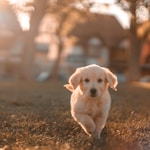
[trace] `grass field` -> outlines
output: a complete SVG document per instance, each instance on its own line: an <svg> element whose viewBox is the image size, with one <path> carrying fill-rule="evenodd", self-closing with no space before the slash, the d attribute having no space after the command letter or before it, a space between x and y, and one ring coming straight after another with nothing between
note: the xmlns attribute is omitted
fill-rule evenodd
<svg viewBox="0 0 150 150"><path fill-rule="evenodd" d="M22 150L26 149L31 150L150 150L150 116L149 118L150 111L150 85L148 84L135 83L129 84L119 84L117 92L110 90L112 97L112 104L109 117L105 128L102 133L101 141L95 141L89 138L80 127L72 118L70 112L70 102L69 98L70 94L67 90L63 88L63 82L52 82L47 82L42 83L14 82L0 82L0 150Z"/></svg>

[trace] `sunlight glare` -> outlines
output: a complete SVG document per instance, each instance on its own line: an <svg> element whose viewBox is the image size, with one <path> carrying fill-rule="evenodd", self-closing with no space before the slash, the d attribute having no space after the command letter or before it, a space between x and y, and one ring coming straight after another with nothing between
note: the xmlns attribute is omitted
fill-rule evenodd
<svg viewBox="0 0 150 150"><path fill-rule="evenodd" d="M30 2L32 0L9 0L10 4L16 4L21 6L25 5L26 2Z"/></svg>
<svg viewBox="0 0 150 150"><path fill-rule="evenodd" d="M129 12L122 10L119 6L115 4L107 6L108 5L100 5L98 4L94 6L89 10L94 13L99 13L111 15L115 16L118 21L120 24L124 29L128 29L130 26L130 21L131 17L130 19L131 16Z"/></svg>
<svg viewBox="0 0 150 150"><path fill-rule="evenodd" d="M20 13L19 15L18 13L18 19L23 30L29 30L30 26L29 22L30 20L29 16L28 15L24 13Z"/></svg>
<svg viewBox="0 0 150 150"><path fill-rule="evenodd" d="M26 12L27 13L20 11L17 12L17 17L20 24L23 30L29 30L30 26L30 18L28 13ZM24 7L24 6L27 2L31 2L34 0L9 0L10 4L19 6L20 8Z"/></svg>
<svg viewBox="0 0 150 150"><path fill-rule="evenodd" d="M107 4L113 4L117 1L115 0L94 0L95 3L104 4L104 3Z"/></svg>

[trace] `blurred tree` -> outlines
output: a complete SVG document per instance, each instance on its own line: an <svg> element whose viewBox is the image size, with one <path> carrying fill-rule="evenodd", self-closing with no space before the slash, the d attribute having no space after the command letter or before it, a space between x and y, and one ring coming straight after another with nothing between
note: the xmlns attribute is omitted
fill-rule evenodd
<svg viewBox="0 0 150 150"><path fill-rule="evenodd" d="M33 79L34 71L34 66L35 48L35 37L37 36L39 28L39 26L47 10L48 6L48 0L24 0L16 2L18 1L16 0L17 1L8 0L12 6L12 7L18 16L19 16L20 13L25 13L26 15L29 14L30 18L30 23L29 21L30 26L29 30L25 30L23 33L23 41L24 43L22 57L22 61L20 65L20 73L19 75L21 79L23 79L28 80ZM21 20L23 20L22 18Z"/></svg>
<svg viewBox="0 0 150 150"><path fill-rule="evenodd" d="M24 32L24 46L23 50L22 61L20 75L21 79L28 79L28 80L33 78L34 63L35 51L35 45L34 41L36 36L37 36L39 28L40 23L46 12L48 7L48 0L36 0L31 3L27 3L26 7L32 6L34 7L33 11L30 12L30 28L29 30Z"/></svg>
<svg viewBox="0 0 150 150"><path fill-rule="evenodd" d="M36 36L38 33L39 26L41 22L41 21L46 13L49 13L54 15L56 19L57 25L56 33L55 33L57 37L58 53L52 72L51 78L57 78L58 76L59 65L61 57L61 55L64 45L64 39L63 39L68 29L74 24L73 22L79 21L78 16L84 14L80 10L75 8L74 5L77 1L83 1L81 0L57 0L53 1L45 0L33 0L33 2L27 3L26 7L32 6L34 8L30 13L30 28L29 30L25 32L25 41L23 53L22 58L21 73L20 75L22 79L32 79L33 77L34 62L35 50L35 45L34 40ZM24 8L19 8L22 9Z"/></svg>
<svg viewBox="0 0 150 150"><path fill-rule="evenodd" d="M31 79L33 75L34 64L35 48L34 41L35 37L38 33L38 29L42 19L46 13L50 13L54 15L57 21L57 28L56 32L58 48L58 55L55 64L53 68L51 77L53 78L57 78L58 76L58 72L61 55L64 45L64 38L66 33L75 23L79 21L80 16L82 15L82 19L83 18L88 15L89 9L93 4L94 3L88 3L84 0L41 0L33 0L33 2L29 4L34 8L32 12L31 10L30 17L30 29L25 34L25 38L24 51L22 59L22 62L21 77L27 79ZM119 3L122 4L123 9L130 9L130 11L132 15L130 32L131 46L130 56L129 67L130 65L129 72L129 79L132 80L138 80L139 76L139 44L137 34L136 10L138 1L140 0L118 0ZM121 2L130 2L130 8L126 8L128 7ZM76 9L75 4L79 4L80 1L80 8L86 8L84 9Z"/></svg>
<svg viewBox="0 0 150 150"><path fill-rule="evenodd" d="M136 12L137 4L138 0L131 0L130 4L131 4L130 10L132 15L131 19L130 28L130 35L129 33L130 39L130 47L129 64L129 75L128 80L131 81L135 81L139 80L140 76L140 67L139 62L140 58L139 60L140 50L140 42L137 35L137 24L136 17L137 19Z"/></svg>
<svg viewBox="0 0 150 150"><path fill-rule="evenodd" d="M122 7L126 10L129 10L130 11L132 16L131 17L130 29L129 36L130 42L130 46L129 63L129 73L128 80L131 81L135 81L139 80L140 76L140 61L139 63L140 58L141 42L139 38L138 37L137 32L138 26L137 17L138 19L137 13L137 9L139 4L142 3L144 6L144 0L119 0L119 3L122 3ZM128 6L130 7L127 7L123 4L128 4L126 3L127 1L129 5Z"/></svg>
<svg viewBox="0 0 150 150"><path fill-rule="evenodd" d="M64 38L69 30L78 22L80 21L82 15L82 20L86 15L85 10L83 11L75 8L75 3L82 2L82 0L56 0L55 2L51 3L49 9L49 13L55 15L56 21L57 19L57 26L56 33L55 33L57 37L58 53L57 58L55 62L54 66L52 70L51 78L53 79L57 79L58 78L58 74L60 62L62 52L64 48Z"/></svg>

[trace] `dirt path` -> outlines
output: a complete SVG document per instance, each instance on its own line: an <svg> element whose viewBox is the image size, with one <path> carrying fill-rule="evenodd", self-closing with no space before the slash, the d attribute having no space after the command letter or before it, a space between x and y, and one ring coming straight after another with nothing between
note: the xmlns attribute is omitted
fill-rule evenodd
<svg viewBox="0 0 150 150"><path fill-rule="evenodd" d="M117 93L111 90L112 100L112 105L109 118L105 128L102 134L102 137L100 141L94 141L87 137L79 125L75 123L70 114L70 104L69 99L70 93L63 88L63 83L58 82L36 83L10 82L0 82L0 150L7 150L11 149L18 150L30 149L45 150L89 150L150 150L150 116L149 118L150 111L150 85L145 85L137 83L119 85Z"/></svg>

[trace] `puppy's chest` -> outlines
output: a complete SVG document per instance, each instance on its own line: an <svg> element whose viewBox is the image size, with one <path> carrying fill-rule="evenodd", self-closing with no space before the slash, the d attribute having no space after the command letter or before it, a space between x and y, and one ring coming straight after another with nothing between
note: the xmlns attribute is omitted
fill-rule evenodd
<svg viewBox="0 0 150 150"><path fill-rule="evenodd" d="M88 101L85 105L85 107L83 111L85 111L85 113L86 113L92 117L94 117L98 115L101 115L102 113L102 103L99 101L92 102L95 100L91 101Z"/></svg>
<svg viewBox="0 0 150 150"><path fill-rule="evenodd" d="M87 100L89 101L85 100L80 100L82 101L78 101L77 105L75 107L75 112L77 112L87 114L93 118L97 116L102 114L102 109L103 105L101 101L95 100Z"/></svg>

